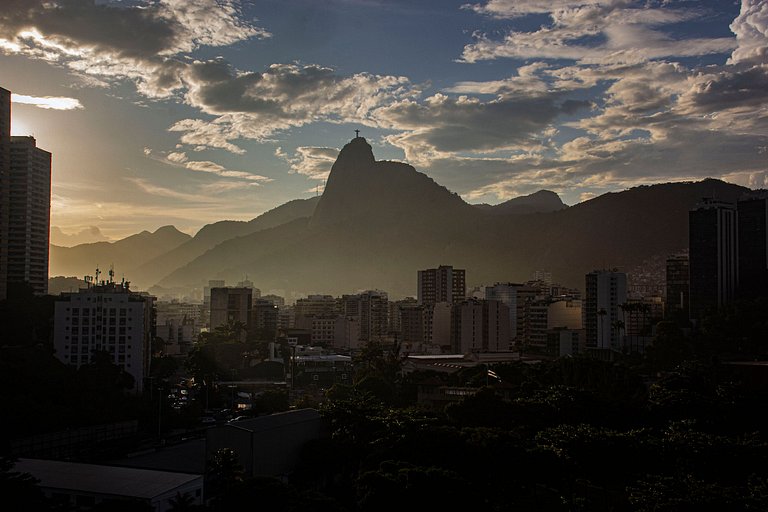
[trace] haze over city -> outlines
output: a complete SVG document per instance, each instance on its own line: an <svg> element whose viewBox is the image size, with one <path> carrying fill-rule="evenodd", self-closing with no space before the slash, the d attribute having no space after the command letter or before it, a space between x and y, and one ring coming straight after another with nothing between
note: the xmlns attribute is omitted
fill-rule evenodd
<svg viewBox="0 0 768 512"><path fill-rule="evenodd" d="M290 200L320 194L339 150L359 128L381 160L404 160L471 203L496 203L545 188L557 192L567 205L641 184L715 177L755 189L766 185L766 6L757 0L677 2L515 1L282 1L43 1L11 0L0 17L0 64L3 86L13 92L13 134L34 134L40 145L53 153L52 242L63 245L117 238L171 224L192 235L205 223L226 219L247 220Z"/></svg>
<svg viewBox="0 0 768 512"><path fill-rule="evenodd" d="M35 512L388 512L394 510L656 512L768 510L768 46L768 0L3 0L0 10L0 437L0 506Z"/></svg>

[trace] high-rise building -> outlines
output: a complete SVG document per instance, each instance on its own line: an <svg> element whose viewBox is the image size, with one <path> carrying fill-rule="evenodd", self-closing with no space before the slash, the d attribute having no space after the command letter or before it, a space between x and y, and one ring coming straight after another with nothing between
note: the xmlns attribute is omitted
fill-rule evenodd
<svg viewBox="0 0 768 512"><path fill-rule="evenodd" d="M438 302L457 303L464 300L466 292L465 270L461 269L455 269L451 266L439 266L437 269L418 270L417 295L418 304L433 304Z"/></svg>
<svg viewBox="0 0 768 512"><path fill-rule="evenodd" d="M751 298L768 295L768 193L763 191L759 193L755 193L739 201L737 205L738 217L738 251L739 295L746 298Z"/></svg>
<svg viewBox="0 0 768 512"><path fill-rule="evenodd" d="M277 334L279 314L278 306L274 304L271 300L260 298L254 298L252 304L250 325L252 329L258 332L259 336L263 339L273 340Z"/></svg>
<svg viewBox="0 0 768 512"><path fill-rule="evenodd" d="M211 288L224 288L226 285L224 280L208 280L208 286L203 287L203 304L206 309L210 310L211 292Z"/></svg>
<svg viewBox="0 0 768 512"><path fill-rule="evenodd" d="M617 324L621 319L619 306L627 302L627 274L617 271L597 270L586 274L586 297L583 303L583 322L586 332L586 346L592 348L620 350L621 346L621 334Z"/></svg>
<svg viewBox="0 0 768 512"><path fill-rule="evenodd" d="M517 313L518 303L517 290L524 286L522 284L508 283L497 283L492 286L485 287L485 300L498 300L505 304L509 309L510 326L509 330L510 334L510 341L517 337L518 333L518 317Z"/></svg>
<svg viewBox="0 0 768 512"><path fill-rule="evenodd" d="M51 169L51 154L37 147L34 137L11 137L11 93L0 87L0 300L6 297L9 283L25 283L31 286L34 293L40 295L47 294L50 216Z"/></svg>
<svg viewBox="0 0 768 512"><path fill-rule="evenodd" d="M399 308L398 312L401 319L400 324L400 340L404 343L412 343L414 344L426 342L425 323L425 306L414 305L410 305Z"/></svg>
<svg viewBox="0 0 768 512"><path fill-rule="evenodd" d="M336 316L342 314L342 308L339 301L331 295L309 295L308 297L297 300L295 306L295 326L302 328L310 328L312 323L312 319L319 316Z"/></svg>
<svg viewBox="0 0 768 512"><path fill-rule="evenodd" d="M252 290L249 288L217 287L211 288L210 311L210 328L212 331L218 327L237 322L247 327L250 326L252 301ZM241 341L245 341L246 335L245 329L241 334Z"/></svg>
<svg viewBox="0 0 768 512"><path fill-rule="evenodd" d="M737 211L733 204L713 200L705 199L698 208L689 212L689 250L690 272L690 314L692 319L700 319L709 311L715 310L733 301L738 283L738 254Z"/></svg>
<svg viewBox="0 0 768 512"><path fill-rule="evenodd" d="M49 258L50 207L51 187L51 154L37 147L35 139L31 137L11 137L10 161L9 198L10 215L8 228L7 275L8 283L28 283L36 295L46 295L47 289Z"/></svg>
<svg viewBox="0 0 768 512"><path fill-rule="evenodd" d="M370 290L354 295L343 295L342 300L344 315L347 318L356 318L360 326L360 332L359 341L365 341L378 340L388 334L388 316L389 310L387 293L379 290Z"/></svg>
<svg viewBox="0 0 768 512"><path fill-rule="evenodd" d="M464 354L476 352L496 352L509 350L509 308L499 300L481 300L471 299L453 304L453 312L451 322L451 341L452 347L455 352Z"/></svg>
<svg viewBox="0 0 768 512"><path fill-rule="evenodd" d="M401 310L404 308L410 308L417 305L417 300L413 297L407 297L403 299L389 302L389 309L388 313L389 321L388 331L393 334L402 332L401 317Z"/></svg>
<svg viewBox="0 0 768 512"><path fill-rule="evenodd" d="M144 377L148 376L152 342L152 334L155 329L153 310L154 297L130 291L127 283L102 282L72 293L63 293L55 304L54 331L54 345L56 357L64 363L78 367L93 362L94 355L99 352L107 353L114 364L121 367L134 378L134 391L141 392Z"/></svg>
<svg viewBox="0 0 768 512"><path fill-rule="evenodd" d="M9 211L9 190L10 156L11 118L11 92L0 87L0 300L4 300L7 295L7 263Z"/></svg>
<svg viewBox="0 0 768 512"><path fill-rule="evenodd" d="M689 304L690 272L688 255L673 255L668 258L666 262L666 311L668 316L673 318L677 317L688 320L689 316Z"/></svg>

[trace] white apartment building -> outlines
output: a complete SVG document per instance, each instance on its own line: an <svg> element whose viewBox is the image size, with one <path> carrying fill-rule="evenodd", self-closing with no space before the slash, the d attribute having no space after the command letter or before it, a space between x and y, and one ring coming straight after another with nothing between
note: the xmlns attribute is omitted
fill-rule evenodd
<svg viewBox="0 0 768 512"><path fill-rule="evenodd" d="M92 285L75 293L63 293L55 304L54 329L54 345L56 357L64 363L78 367L91 362L95 353L101 351L109 353L113 363L122 368L134 378L134 392L141 392L144 377L148 375L151 352L153 321L152 313L154 297L130 291L126 283L103 282L99 284Z"/></svg>

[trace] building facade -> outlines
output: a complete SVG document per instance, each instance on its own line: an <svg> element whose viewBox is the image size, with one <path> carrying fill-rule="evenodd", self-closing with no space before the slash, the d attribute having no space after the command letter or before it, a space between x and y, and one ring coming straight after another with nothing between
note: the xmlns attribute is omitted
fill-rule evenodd
<svg viewBox="0 0 768 512"><path fill-rule="evenodd" d="M583 323L586 333L586 346L591 348L619 350L621 346L621 336L618 322L621 321L620 306L627 302L627 277L625 273L616 271L598 270L586 274L586 297L583 304Z"/></svg>
<svg viewBox="0 0 768 512"><path fill-rule="evenodd" d="M342 296L343 311L346 318L356 318L359 323L360 329L360 341L365 342L375 340L379 340L388 335L388 320L389 310L388 297L387 293L379 290L368 290L359 294Z"/></svg>
<svg viewBox="0 0 768 512"><path fill-rule="evenodd" d="M738 271L738 254L737 211L733 204L706 199L697 208L689 212L690 307L691 319L701 319L707 312L716 310L734 300L739 280Z"/></svg>
<svg viewBox="0 0 768 512"><path fill-rule="evenodd" d="M0 301L7 298L7 264L9 209L9 191L10 157L11 117L11 92L0 87Z"/></svg>
<svg viewBox="0 0 768 512"><path fill-rule="evenodd" d="M438 302L457 303L465 299L466 289L465 270L461 269L455 269L451 266L439 266L438 268L422 270L418 271L417 289L417 298L418 304L433 304Z"/></svg>
<svg viewBox="0 0 768 512"><path fill-rule="evenodd" d="M11 92L0 88L0 300L6 297L9 284L28 284L36 295L47 294L49 246L51 182L51 154L37 147L36 140L29 136L11 136Z"/></svg>
<svg viewBox="0 0 768 512"><path fill-rule="evenodd" d="M751 298L768 295L766 288L768 284L768 193L764 192L741 200L737 203L738 221L738 241L739 295L745 298Z"/></svg>
<svg viewBox="0 0 768 512"><path fill-rule="evenodd" d="M669 317L679 317L683 319L689 318L690 274L689 260L688 255L673 255L668 258L666 262L666 312Z"/></svg>
<svg viewBox="0 0 768 512"><path fill-rule="evenodd" d="M453 305L452 326L452 345L454 352L464 354L482 352L494 352L507 351L509 347L509 308L500 301L469 299Z"/></svg>
<svg viewBox="0 0 768 512"><path fill-rule="evenodd" d="M123 369L134 378L134 391L141 392L144 377L148 376L153 336L155 330L153 309L155 297L130 291L126 283L102 282L74 293L63 293L55 303L54 330L54 345L56 356L63 363L77 367L93 362L96 353L108 353L112 362Z"/></svg>
<svg viewBox="0 0 768 512"><path fill-rule="evenodd" d="M218 327L224 326L231 323L240 323L246 327L250 327L250 321L252 302L252 291L250 288L217 287L211 288L210 311L210 328L212 331ZM241 332L242 341L245 341L246 331Z"/></svg>

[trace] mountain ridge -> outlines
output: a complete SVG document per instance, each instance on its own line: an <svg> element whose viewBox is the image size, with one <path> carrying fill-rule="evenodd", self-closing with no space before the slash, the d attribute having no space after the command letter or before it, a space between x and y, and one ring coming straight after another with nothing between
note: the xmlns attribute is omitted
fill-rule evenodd
<svg viewBox="0 0 768 512"><path fill-rule="evenodd" d="M467 270L468 284L527 280L535 269L551 270L556 279L568 286L583 288L584 273L606 265L629 269L650 256L677 252L687 246L687 212L712 191L725 200L735 200L749 189L717 180L644 186L604 195L564 209L523 215L485 213L407 164L375 160L367 142L361 138L346 145L333 166L325 190L312 217L306 222L296 222L225 241L158 282L162 288L200 287L205 279L224 279L231 282L246 274L262 289L288 290L302 294L318 292L340 294L367 288L384 288L396 297L415 294L416 270L448 263Z"/></svg>

